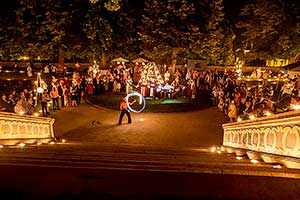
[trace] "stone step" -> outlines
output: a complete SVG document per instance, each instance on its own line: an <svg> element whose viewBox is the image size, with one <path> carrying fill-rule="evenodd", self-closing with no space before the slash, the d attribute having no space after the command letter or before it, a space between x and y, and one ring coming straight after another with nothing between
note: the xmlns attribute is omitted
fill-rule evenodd
<svg viewBox="0 0 300 200"><path fill-rule="evenodd" d="M300 178L300 171L298 170L284 168L278 169L269 164L262 162L252 163L245 157L241 160L237 160L234 154L211 152L209 148L205 147L193 148L179 148L173 147L165 148L152 146L118 145L109 145L93 143L82 144L78 143L59 143L51 145L29 146L22 148L7 148L1 149L0 158L0 165L38 166L43 167L75 168L94 169L109 169L126 170L157 171L180 172L205 173L212 174L235 174L242 175L265 176L285 177Z"/></svg>

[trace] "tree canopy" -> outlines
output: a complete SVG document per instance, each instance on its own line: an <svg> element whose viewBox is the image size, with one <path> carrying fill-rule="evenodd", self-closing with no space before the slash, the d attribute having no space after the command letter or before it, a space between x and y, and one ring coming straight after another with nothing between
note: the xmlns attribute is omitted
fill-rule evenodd
<svg viewBox="0 0 300 200"><path fill-rule="evenodd" d="M239 31L240 38L243 48L249 50L248 58L253 59L258 58L262 59L283 58L289 58L299 53L300 43L300 5L299 1L293 0L288 1L280 0L257 0L244 6L240 13L241 19L236 25Z"/></svg>
<svg viewBox="0 0 300 200"><path fill-rule="evenodd" d="M30 60L38 60L53 61L62 60L90 62L94 60L102 61L104 66L107 59L121 56L130 59L142 56L151 60L169 64L174 66L178 63L184 64L187 59L197 59L206 60L208 64L217 65L234 65L235 56L247 49L247 58L252 59L260 58L267 59L276 57L287 58L299 53L300 43L300 3L295 0L288 1L280 0L242 0L243 8L235 13L241 13L233 17L224 6L234 6L227 0L102 0L60 0L56 1L46 0L15 0L10 3L9 11L2 12L0 20L0 38L1 42L0 53L0 60L15 60L23 56L30 56Z"/></svg>

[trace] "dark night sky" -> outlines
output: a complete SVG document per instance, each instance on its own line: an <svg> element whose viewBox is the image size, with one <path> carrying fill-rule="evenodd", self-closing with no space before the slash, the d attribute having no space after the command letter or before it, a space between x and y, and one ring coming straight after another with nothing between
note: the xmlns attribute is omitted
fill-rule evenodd
<svg viewBox="0 0 300 200"><path fill-rule="evenodd" d="M239 16L240 9L248 2L250 1L248 0L223 0L224 9L226 17L227 18L232 22L236 22L239 18L238 16Z"/></svg>
<svg viewBox="0 0 300 200"><path fill-rule="evenodd" d="M11 1L1 1L0 6L0 14L1 16L5 16L9 14L12 14L12 12L15 6L15 1L13 0L9 0Z"/></svg>

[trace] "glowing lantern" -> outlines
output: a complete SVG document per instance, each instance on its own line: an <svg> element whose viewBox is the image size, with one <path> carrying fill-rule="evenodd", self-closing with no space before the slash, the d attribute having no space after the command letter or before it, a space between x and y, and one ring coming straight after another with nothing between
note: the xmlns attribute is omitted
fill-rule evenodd
<svg viewBox="0 0 300 200"><path fill-rule="evenodd" d="M43 93L44 89L42 87L38 87L37 90L38 93Z"/></svg>

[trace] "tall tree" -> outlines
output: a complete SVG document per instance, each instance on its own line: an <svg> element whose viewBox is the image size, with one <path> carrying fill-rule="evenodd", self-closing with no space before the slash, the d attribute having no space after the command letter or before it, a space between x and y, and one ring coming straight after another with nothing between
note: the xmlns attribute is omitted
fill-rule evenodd
<svg viewBox="0 0 300 200"><path fill-rule="evenodd" d="M193 2L189 2L186 0L153 0L146 0L143 18L143 24L140 30L139 34L141 39L143 43L143 51L142 53L153 60L163 61L166 62L171 61L171 71L175 71L175 66L177 62L177 56L182 53L186 51L190 44L191 40L198 36L197 31L199 30L199 26L193 22L193 17L195 14L195 6ZM161 59L165 57L165 61ZM194 35L190 36L192 32Z"/></svg>
<svg viewBox="0 0 300 200"><path fill-rule="evenodd" d="M0 39L1 43L0 48L0 59L3 60L11 60L15 58L20 57L20 55L17 55L16 51L14 51L18 46L15 45L14 38L16 37L17 33L16 28L17 26L16 21L16 17L14 13L15 9L16 9L16 5L12 4L12 5L5 7L1 6L0 17Z"/></svg>
<svg viewBox="0 0 300 200"><path fill-rule="evenodd" d="M58 59L63 66L64 58L65 45L64 40L67 36L67 32L66 28L70 22L68 18L69 14L64 8L63 1L37 1L23 0L19 2L19 7L16 12L17 16L17 24L18 22L17 32L19 37L15 38L16 44L22 47L22 52L28 55L34 56L38 55L50 60Z"/></svg>
<svg viewBox="0 0 300 200"><path fill-rule="evenodd" d="M89 39L89 44L87 50L88 51L92 52L89 57L90 61L93 60L98 60L98 58L101 58L101 65L106 65L106 57L107 52L111 46L112 44L112 33L113 31L110 22L107 18L109 15L108 11L105 9L104 4L103 2L97 2L92 5L91 4L86 15L84 27L84 30L88 39Z"/></svg>
<svg viewBox="0 0 300 200"><path fill-rule="evenodd" d="M224 49L225 41L225 37L223 25L224 25L224 11L223 0L212 0L209 5L210 17L208 18L206 30L207 30L206 36L206 50L207 60L209 64L224 64L225 59L226 61L225 54L225 47Z"/></svg>
<svg viewBox="0 0 300 200"><path fill-rule="evenodd" d="M254 59L258 58L262 59L281 58L289 58L299 52L300 48L300 34L299 30L300 10L300 5L299 1L295 0L286 1L282 0L258 0L253 3L247 4L242 10L240 14L241 18L240 22L236 25L240 33L239 38L242 42L242 47L247 48L251 47L250 51L247 55L248 59Z"/></svg>
<svg viewBox="0 0 300 200"><path fill-rule="evenodd" d="M138 34L137 30L140 23L140 19L142 11L140 8L135 5L130 5L129 2L123 2L120 4L121 8L116 11L111 13L111 20L110 20L113 29L113 33L112 37L114 38L111 52L115 57L122 56L128 59L132 59L137 57L140 51L140 40L138 40Z"/></svg>

